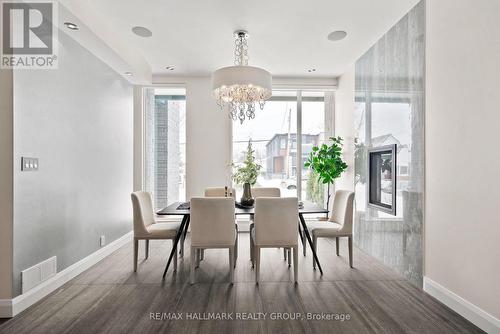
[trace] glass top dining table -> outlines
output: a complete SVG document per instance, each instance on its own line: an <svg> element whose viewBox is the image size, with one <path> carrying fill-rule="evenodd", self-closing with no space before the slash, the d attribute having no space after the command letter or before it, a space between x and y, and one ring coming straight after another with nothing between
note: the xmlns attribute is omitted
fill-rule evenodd
<svg viewBox="0 0 500 334"><path fill-rule="evenodd" d="M168 260L163 275L164 279L172 259L176 252L177 246L181 236L185 237L189 227L190 215L189 203L175 202L157 212L157 215L164 216L183 216L181 225L175 238L174 241L173 247ZM314 204L307 202L300 206L298 212L299 234L302 244L303 244L307 241L313 253L313 258L321 274L323 274L322 268L319 261L309 232L304 217L307 214L328 214L328 210ZM244 208L236 204L235 205L235 215L254 215L254 208ZM305 255L305 247L304 249L304 257Z"/></svg>

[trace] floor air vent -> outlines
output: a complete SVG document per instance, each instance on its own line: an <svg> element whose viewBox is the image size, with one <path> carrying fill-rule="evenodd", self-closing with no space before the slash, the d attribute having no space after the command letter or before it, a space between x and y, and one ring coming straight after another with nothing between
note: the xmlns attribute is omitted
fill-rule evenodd
<svg viewBox="0 0 500 334"><path fill-rule="evenodd" d="M21 272L22 290L23 294L56 274L57 270L57 260L56 255L27 269Z"/></svg>

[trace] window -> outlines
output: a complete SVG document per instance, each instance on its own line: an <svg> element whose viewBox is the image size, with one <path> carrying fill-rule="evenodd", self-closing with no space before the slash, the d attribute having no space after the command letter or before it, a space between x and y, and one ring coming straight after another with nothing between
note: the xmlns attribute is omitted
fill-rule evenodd
<svg viewBox="0 0 500 334"><path fill-rule="evenodd" d="M185 201L186 177L186 153L186 128L185 124L186 114L185 89L175 88L144 88L143 92L144 104L144 189L152 193L156 211L174 202Z"/></svg>
<svg viewBox="0 0 500 334"><path fill-rule="evenodd" d="M280 144L280 149L286 149L287 147L288 141L287 143L287 138L281 137L280 140L281 146Z"/></svg>
<svg viewBox="0 0 500 334"><path fill-rule="evenodd" d="M251 139L257 162L262 165L261 173L257 180L256 187L276 187L280 188L282 196L287 197L297 196L303 201L310 201L315 202L323 206L324 192L323 186L319 184L303 166L313 146L323 143L325 138L325 92L274 91L271 100L265 103L264 110L257 110L255 120L246 120L242 125L238 122L233 122L233 163L238 164L243 162L248 143ZM241 192L241 185L236 185L238 196ZM297 126L299 121L301 126Z"/></svg>
<svg viewBox="0 0 500 334"><path fill-rule="evenodd" d="M313 146L318 146L324 143L328 136L325 135L326 114L325 111L325 92L302 92L302 160L301 167L306 162ZM325 187L319 183L317 177L309 169L302 169L302 176L301 199L315 203L321 206L326 202L325 195Z"/></svg>
<svg viewBox="0 0 500 334"><path fill-rule="evenodd" d="M266 103L264 110L257 110L255 119L247 120L242 124L238 122L233 122L233 162L236 164L243 162L249 140L251 139L257 162L262 165L261 174L258 178L256 186L263 187L280 187L283 196L297 196L296 177L293 170L292 154L294 154L291 146L292 136L295 136L297 131L297 109L296 96L294 92L284 92L286 99L282 96L267 102ZM237 192L241 192L241 184L237 188Z"/></svg>

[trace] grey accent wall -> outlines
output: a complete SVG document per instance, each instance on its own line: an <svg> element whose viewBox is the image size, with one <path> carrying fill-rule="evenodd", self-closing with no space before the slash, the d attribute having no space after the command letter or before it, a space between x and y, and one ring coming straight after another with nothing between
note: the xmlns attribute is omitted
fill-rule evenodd
<svg viewBox="0 0 500 334"><path fill-rule="evenodd" d="M423 265L422 244L424 174L424 120L425 22L424 1L418 4L385 35L364 55L355 64L355 96L356 102L355 125L355 184L356 200L355 225L355 241L359 247L394 269L416 285L422 286L422 269ZM367 171L366 152L367 148L387 145L398 144L397 162L397 214L394 216L366 206L367 192Z"/></svg>
<svg viewBox="0 0 500 334"><path fill-rule="evenodd" d="M133 187L133 87L118 74L61 31L59 35L59 70L19 70L14 72L14 154L16 165L14 176L14 269L13 277L14 295L19 295L21 291L20 271L52 256L57 256L58 272L99 249L99 235L105 235L107 244L132 230L130 194ZM39 172L21 172L19 167L21 156L39 157Z"/></svg>
<svg viewBox="0 0 500 334"><path fill-rule="evenodd" d="M1 69L0 72L0 270L0 299L10 299L12 296L12 264L13 248L12 244L13 228L13 128L13 92L12 83L13 75L12 70Z"/></svg>

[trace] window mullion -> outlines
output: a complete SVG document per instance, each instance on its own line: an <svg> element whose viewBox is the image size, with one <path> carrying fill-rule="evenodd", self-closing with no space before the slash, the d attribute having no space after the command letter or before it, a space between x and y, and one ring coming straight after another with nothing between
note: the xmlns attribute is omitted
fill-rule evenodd
<svg viewBox="0 0 500 334"><path fill-rule="evenodd" d="M302 197L302 170L303 166L302 161L302 91L297 91L297 125L296 144L297 142L296 149L296 170L297 176L296 174L297 186L297 196L299 200L302 200L301 195Z"/></svg>

